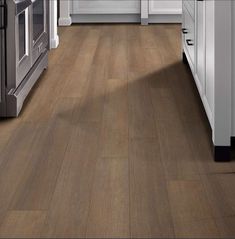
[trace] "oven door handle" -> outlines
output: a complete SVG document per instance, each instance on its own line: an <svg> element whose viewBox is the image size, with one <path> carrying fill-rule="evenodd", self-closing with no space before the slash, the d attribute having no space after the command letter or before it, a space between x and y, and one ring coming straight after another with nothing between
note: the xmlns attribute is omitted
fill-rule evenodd
<svg viewBox="0 0 235 239"><path fill-rule="evenodd" d="M7 5L5 4L1 4L0 6L1 16L3 16L1 20L1 23L0 30L5 30L7 26Z"/></svg>

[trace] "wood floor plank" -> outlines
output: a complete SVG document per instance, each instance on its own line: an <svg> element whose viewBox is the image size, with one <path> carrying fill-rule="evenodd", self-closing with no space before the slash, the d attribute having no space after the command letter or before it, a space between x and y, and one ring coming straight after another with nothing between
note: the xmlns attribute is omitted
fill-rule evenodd
<svg viewBox="0 0 235 239"><path fill-rule="evenodd" d="M25 171L30 161L30 157L32 153L31 150L35 141L37 125L26 123L28 124L20 124L18 128L14 133L9 142L7 146L6 146L1 154L0 175L0 189L1 193L0 202L0 223L8 209L11 201L17 188L21 181L25 173Z"/></svg>
<svg viewBox="0 0 235 239"><path fill-rule="evenodd" d="M172 220L168 198L167 191L166 182L162 163L161 162L161 157L159 151L159 142L155 139L134 139L130 141L130 152L129 156L130 164L130 209L131 231L131 238L170 238L174 237L174 233Z"/></svg>
<svg viewBox="0 0 235 239"><path fill-rule="evenodd" d="M68 71L67 75L64 80L66 81L65 87L61 95L61 97L82 97L85 89L85 87L88 83L88 76L92 65L99 41L100 35L100 31L98 30L92 30L88 29L88 33L85 36L82 42L81 46L74 63L72 66L70 71Z"/></svg>
<svg viewBox="0 0 235 239"><path fill-rule="evenodd" d="M205 220L193 221L184 221L183 223L180 221L175 221L175 230L176 238L221 238L220 232L214 219L203 219Z"/></svg>
<svg viewBox="0 0 235 239"><path fill-rule="evenodd" d="M125 80L127 79L128 63L128 28L124 25L118 25L113 29L112 36L112 40L111 53L109 61L107 62L108 66L107 73L107 78L110 79L114 79Z"/></svg>
<svg viewBox="0 0 235 239"><path fill-rule="evenodd" d="M174 223L174 229L176 238L220 238L220 234L216 222L213 217L212 211L208 200L202 183L198 180L192 180L188 181L168 181L168 191L173 219Z"/></svg>
<svg viewBox="0 0 235 239"><path fill-rule="evenodd" d="M157 26L153 25L151 25L147 27L145 26L141 26L139 27L140 31L140 36L141 46L145 48L156 48L160 47L158 46L156 41L155 38L155 33L154 28Z"/></svg>
<svg viewBox="0 0 235 239"><path fill-rule="evenodd" d="M221 236L221 238L234 238L235 236L235 217L225 217L221 218L218 218L216 219L217 225L219 229Z"/></svg>
<svg viewBox="0 0 235 239"><path fill-rule="evenodd" d="M212 213L209 202L206 195L202 182L199 180L176 180L168 182L168 191L170 202L171 207L172 215L174 219L174 225L179 224L183 226L185 222L196 221L204 220L213 218Z"/></svg>
<svg viewBox="0 0 235 239"><path fill-rule="evenodd" d="M214 217L218 218L222 217L226 217L235 216L235 201L233 200L235 196L235 188L233 184L231 184L235 179L235 175L234 173L230 174L230 173L225 174L221 173L223 174L217 174L203 175L202 180L203 178L203 183L213 212Z"/></svg>
<svg viewBox="0 0 235 239"><path fill-rule="evenodd" d="M175 45L172 45L169 39L169 37L166 33L166 24L159 24L155 26L153 30L155 34L155 40L161 55L162 59L163 59L164 67L169 67L180 61L181 61L181 59L177 53L176 55ZM172 37L176 37L177 36L172 35Z"/></svg>
<svg viewBox="0 0 235 239"><path fill-rule="evenodd" d="M100 135L100 128L98 123L88 122L82 122L76 126L75 130L72 135L64 161L57 182L56 188L51 202L51 206L48 212L48 215L45 226L41 236L60 238L81 237L85 237L86 232L88 215L90 204L91 190L93 182L95 168L98 152L98 142Z"/></svg>
<svg viewBox="0 0 235 239"><path fill-rule="evenodd" d="M97 122L102 120L103 108L104 101L105 95L105 84L106 80L105 77L107 69L107 65L106 62L110 55L110 52L112 39L113 38L109 35L102 34L100 38L92 64L88 77L88 83L84 90L85 92L82 98L81 102L81 106L77 113L77 121L88 121ZM104 28L102 32L104 33Z"/></svg>
<svg viewBox="0 0 235 239"><path fill-rule="evenodd" d="M27 101L22 112L22 116L21 120L25 122L45 123L49 121L53 113L53 110L57 101L58 97L61 93L65 84L64 80L67 73L63 68L59 67L45 72L41 77L39 81L39 87L35 89L27 100ZM43 83L40 85L41 81Z"/></svg>
<svg viewBox="0 0 235 239"><path fill-rule="evenodd" d="M155 129L154 114L153 107L150 95L150 89L148 83L144 77L139 77L138 73L129 73L128 86L129 109L129 134L130 138L138 138L155 137L156 135Z"/></svg>
<svg viewBox="0 0 235 239"><path fill-rule="evenodd" d="M91 27L88 25L83 25L81 26L73 26L72 25L70 29L65 29L63 33L61 35L61 41L57 49L55 50L50 51L50 55L49 68L56 66L60 66L69 71L69 70L73 68L73 67L76 62L77 56L82 49L82 47L84 44L84 40L90 37L91 35Z"/></svg>
<svg viewBox="0 0 235 239"><path fill-rule="evenodd" d="M73 130L72 119L74 108L76 105L76 100L72 98L68 98L59 101L54 111L52 121L48 124L39 126L38 133L39 137L35 141L35 146L32 150L32 156L23 178L15 193L14 198L11 204L11 209L16 210L47 210L49 207L51 198L55 189L57 179L67 148Z"/></svg>
<svg viewBox="0 0 235 239"><path fill-rule="evenodd" d="M182 66L181 62L173 65L166 71L168 79L172 80L171 81L171 88L180 113L181 119L185 122L190 122L193 124L198 124L198 122L208 121L207 120L205 116L204 110L198 94L194 80L189 72L189 68L186 71L185 66ZM182 94L182 89L184 89L184 94Z"/></svg>
<svg viewBox="0 0 235 239"><path fill-rule="evenodd" d="M165 45L157 50L151 48L152 54L150 54L152 62L158 62L157 67L158 65L159 70L154 77L150 78L151 93L152 103L153 103L157 130L161 146L162 157L165 158L163 162L168 179L199 179L199 171L197 167L198 166L189 143L188 132L185 128L184 122L182 115L186 109L189 109L186 98L179 96L181 93L182 96L182 89L178 85L181 72L176 71L178 63L173 65L167 66L170 58L175 59L174 55L165 49ZM163 31L157 39L163 44L162 40L166 38L164 31ZM187 110L187 117L190 118L193 113L190 114ZM195 112L194 111L190 104L191 112ZM185 81L186 77L184 77ZM180 94L176 94L180 92Z"/></svg>
<svg viewBox="0 0 235 239"><path fill-rule="evenodd" d="M182 38L181 40L182 29L180 25L178 24L164 24L165 32L166 35L172 48L174 51L175 55L179 57L179 60L182 56Z"/></svg>
<svg viewBox="0 0 235 239"><path fill-rule="evenodd" d="M93 188L92 186L91 203L89 213L86 237L91 238L130 238L129 211L129 165L128 158L121 158L117 157L107 158L99 158L98 160L95 171Z"/></svg>
<svg viewBox="0 0 235 239"><path fill-rule="evenodd" d="M1 154L5 147L6 147L12 136L19 126L20 121L19 120L11 119L0 119L0 133L1 131L0 138L0 165L2 160Z"/></svg>
<svg viewBox="0 0 235 239"><path fill-rule="evenodd" d="M128 128L129 130L128 123L128 93L127 80L111 79L107 83L106 90L106 94L104 104L104 108L102 126L102 157L128 157Z"/></svg>
<svg viewBox="0 0 235 239"><path fill-rule="evenodd" d="M0 228L0 238L39 238L42 227L43 227L46 216L46 212L44 211L9 211L5 219L1 225Z"/></svg>
<svg viewBox="0 0 235 239"><path fill-rule="evenodd" d="M189 144L186 132L184 129L177 106L174 100L171 90L167 88L166 89L162 88L151 88L151 95L154 108L157 132L159 136L160 148L163 160L164 169L166 173L167 179L171 180L178 179L200 179L199 173L195 159Z"/></svg>
<svg viewBox="0 0 235 239"><path fill-rule="evenodd" d="M135 26L135 25L131 28L129 28L128 35L128 70L131 74L133 72L137 72L140 74L146 73L146 68L144 54L141 54L144 52L144 48L142 46L140 31L140 26Z"/></svg>

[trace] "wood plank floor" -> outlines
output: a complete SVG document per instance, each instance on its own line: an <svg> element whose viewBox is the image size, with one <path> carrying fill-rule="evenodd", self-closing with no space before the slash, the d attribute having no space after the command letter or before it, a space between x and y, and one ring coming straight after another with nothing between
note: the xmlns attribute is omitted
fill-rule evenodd
<svg viewBox="0 0 235 239"><path fill-rule="evenodd" d="M29 97L19 118L0 121L0 238L13 237L76 238L81 237L95 238L214 238L235 237L235 162L225 163L214 163L212 158L210 128L189 69L181 62L181 49L180 26L175 24L142 26L133 24L101 25L76 25L59 29L60 37L60 48L50 51L49 68L43 74Z"/></svg>

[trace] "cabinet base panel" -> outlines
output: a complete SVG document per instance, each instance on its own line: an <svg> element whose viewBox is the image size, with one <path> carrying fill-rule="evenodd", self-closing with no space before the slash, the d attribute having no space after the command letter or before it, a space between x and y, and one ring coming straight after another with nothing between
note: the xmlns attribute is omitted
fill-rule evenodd
<svg viewBox="0 0 235 239"><path fill-rule="evenodd" d="M229 162L231 159L231 147L229 146L214 146L214 158L215 162Z"/></svg>
<svg viewBox="0 0 235 239"><path fill-rule="evenodd" d="M182 62L187 65L189 64L187 58L186 54L183 52L182 55Z"/></svg>
<svg viewBox="0 0 235 239"><path fill-rule="evenodd" d="M234 149L235 149L235 136L231 137L231 148Z"/></svg>

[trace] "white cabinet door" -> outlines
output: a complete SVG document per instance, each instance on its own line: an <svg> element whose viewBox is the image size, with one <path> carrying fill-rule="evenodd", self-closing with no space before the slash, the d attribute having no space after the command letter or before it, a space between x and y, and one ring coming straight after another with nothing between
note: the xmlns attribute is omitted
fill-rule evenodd
<svg viewBox="0 0 235 239"><path fill-rule="evenodd" d="M214 90L214 86L213 67L213 60L212 62L214 52L212 47L211 49L211 44L210 37L208 37L213 35L213 33L209 31L213 29L207 27L206 10L206 1L196 1L196 63L195 78L198 88L200 94L209 120L212 127L213 125L213 120Z"/></svg>
<svg viewBox="0 0 235 239"><path fill-rule="evenodd" d="M202 95L206 94L205 93L205 86L206 88L205 81L205 66L206 68L205 61L205 57L206 52L205 45L205 1L197 1L196 6L196 78L198 86L199 92Z"/></svg>
<svg viewBox="0 0 235 239"><path fill-rule="evenodd" d="M72 3L72 13L75 14L140 14L140 0L73 0Z"/></svg>
<svg viewBox="0 0 235 239"><path fill-rule="evenodd" d="M149 0L149 14L182 14L182 1L180 0Z"/></svg>

